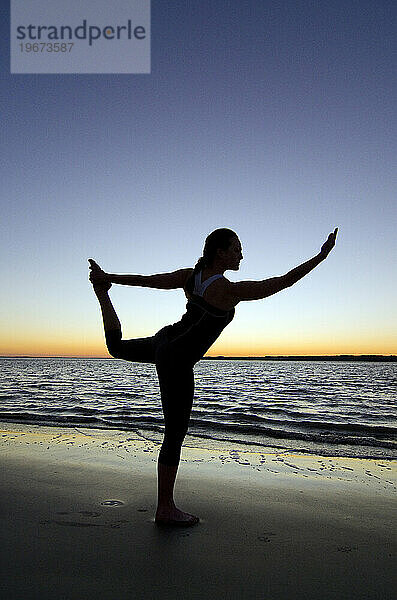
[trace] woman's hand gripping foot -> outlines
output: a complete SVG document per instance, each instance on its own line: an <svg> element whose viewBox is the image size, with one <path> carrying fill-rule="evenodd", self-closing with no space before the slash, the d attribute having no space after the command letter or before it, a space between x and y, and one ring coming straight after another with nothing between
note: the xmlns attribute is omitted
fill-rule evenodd
<svg viewBox="0 0 397 600"><path fill-rule="evenodd" d="M93 286L95 292L106 291L110 289L112 284L109 280L109 275L101 269L99 265L92 259L87 259L90 264L90 272L89 279Z"/></svg>

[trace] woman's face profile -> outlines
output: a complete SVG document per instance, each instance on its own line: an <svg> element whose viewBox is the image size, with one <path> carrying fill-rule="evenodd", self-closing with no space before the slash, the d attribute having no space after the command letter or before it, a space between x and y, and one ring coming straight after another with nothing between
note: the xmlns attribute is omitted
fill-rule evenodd
<svg viewBox="0 0 397 600"><path fill-rule="evenodd" d="M233 237L227 250L222 250L222 256L226 270L239 270L240 261L243 259L241 242L237 236Z"/></svg>

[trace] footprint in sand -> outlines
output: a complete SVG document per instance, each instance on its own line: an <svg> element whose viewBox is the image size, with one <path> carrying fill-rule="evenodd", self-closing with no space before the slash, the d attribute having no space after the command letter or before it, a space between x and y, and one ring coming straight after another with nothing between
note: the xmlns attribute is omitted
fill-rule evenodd
<svg viewBox="0 0 397 600"><path fill-rule="evenodd" d="M116 521L109 524L109 527L114 528L119 528L124 524L130 522L127 520L118 520L120 521Z"/></svg>
<svg viewBox="0 0 397 600"><path fill-rule="evenodd" d="M349 552L353 550L355 550L358 548L355 546L339 546L338 548L337 546L337 551L344 552Z"/></svg>
<svg viewBox="0 0 397 600"><path fill-rule="evenodd" d="M264 542L270 542L271 540L269 536L273 536L277 535L273 532L264 532L264 535L262 536L257 536L257 539Z"/></svg>
<svg viewBox="0 0 397 600"><path fill-rule="evenodd" d="M119 520L111 522L107 521L100 523L93 523L89 522L50 520L46 520L44 521L40 521L40 524L51 524L51 523L64 526L81 527L97 527L99 526L115 528L120 528L124 524L129 522L126 520ZM94 511L82 510L84 511L69 512L71 511L58 511L54 514L61 516L72 515L81 515L88 518L97 518L101 516L101 513ZM106 504L106 502L117 503L120 505L125 504L121 501L111 500L103 503Z"/></svg>
<svg viewBox="0 0 397 600"><path fill-rule="evenodd" d="M80 514L84 516L91 517L98 517L102 514L101 513L90 511L79 511L79 515Z"/></svg>
<svg viewBox="0 0 397 600"><path fill-rule="evenodd" d="M59 525L65 526L84 527L93 527L100 526L99 524L93 523L85 523L69 521L48 520L44 521L41 521L38 523L43 524L49 524L53 523Z"/></svg>
<svg viewBox="0 0 397 600"><path fill-rule="evenodd" d="M101 527L120 528L124 524L130 522L126 520L121 520L113 522L97 523L93 523L70 521L47 520L45 521L40 521L39 524L54 524L63 526L82 527L84 528L89 527Z"/></svg>
<svg viewBox="0 0 397 600"><path fill-rule="evenodd" d="M79 514L88 517L98 517L102 514L101 513L90 511L79 511L76 513L64 511L57 511L55 514L63 516L64 515L75 514Z"/></svg>

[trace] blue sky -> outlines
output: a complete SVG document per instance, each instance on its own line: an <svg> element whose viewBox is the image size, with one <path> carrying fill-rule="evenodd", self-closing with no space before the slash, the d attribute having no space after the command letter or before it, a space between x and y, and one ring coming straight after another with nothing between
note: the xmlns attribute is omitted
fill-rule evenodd
<svg viewBox="0 0 397 600"><path fill-rule="evenodd" d="M1 57L2 158L1 248L3 289L0 318L0 353L106 354L98 309L87 279L87 257L93 257L109 272L150 274L195 265L207 233L222 225L236 230L243 244L244 259L239 273L229 273L231 279L261 279L284 273L317 253L329 232L339 225L340 233L335 251L316 270L296 285L267 300L241 303L231 324L214 347L212 354L397 353L395 260L396 256L396 9L393 2L229 2L152 2L152 71L150 75L10 75L8 51ZM163 325L178 320L186 306L183 293L116 286L111 292L127 338L151 335ZM8 12L1 21L3 39L9 39Z"/></svg>

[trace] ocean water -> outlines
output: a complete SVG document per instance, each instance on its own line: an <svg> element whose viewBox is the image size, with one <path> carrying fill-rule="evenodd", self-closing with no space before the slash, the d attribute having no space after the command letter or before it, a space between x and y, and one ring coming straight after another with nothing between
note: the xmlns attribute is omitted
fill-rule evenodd
<svg viewBox="0 0 397 600"><path fill-rule="evenodd" d="M188 436L193 436L199 446L204 440L223 441L324 455L391 459L397 457L397 363L365 363L355 362L226 360L202 361L195 366L195 394ZM160 443L163 431L163 420L158 383L154 366L111 359L27 358L1 358L0 363L0 421L19 423L91 428L118 429L137 432Z"/></svg>

